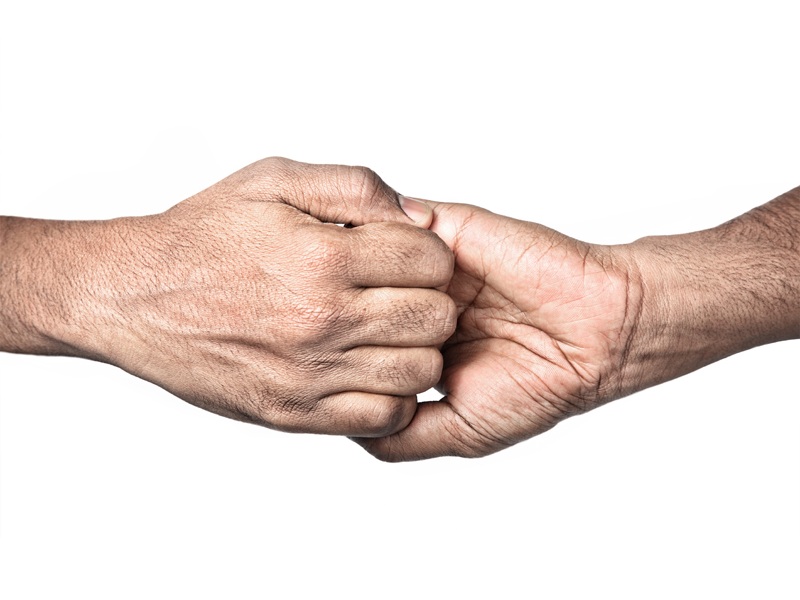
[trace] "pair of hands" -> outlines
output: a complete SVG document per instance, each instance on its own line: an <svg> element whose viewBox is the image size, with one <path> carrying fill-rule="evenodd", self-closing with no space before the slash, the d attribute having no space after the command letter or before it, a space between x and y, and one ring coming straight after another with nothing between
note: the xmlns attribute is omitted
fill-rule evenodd
<svg viewBox="0 0 800 600"><path fill-rule="evenodd" d="M285 431L349 435L382 460L411 460L443 455L481 456L543 432L562 419L613 397L632 317L628 268L595 248L534 224L508 219L468 205L422 203L399 196L372 171L357 167L310 165L273 157L253 164L160 215L108 221L81 278L93 297L72 307L65 339L74 354L110 362L211 412ZM441 401L417 403L415 395L434 386L445 395Z"/></svg>
<svg viewBox="0 0 800 600"><path fill-rule="evenodd" d="M755 346L800 336L800 187L715 228L681 235L644 238L623 246L590 246L533 223L514 220L472 206L417 201L399 196L368 169L304 164L282 159L266 159L240 171L160 215L95 222L51 221L0 216L0 351L72 355L110 362L212 412L281 430L349 435L382 460L410 460L444 455L483 456L540 433L565 418ZM415 395L435 385L443 394L441 401L417 403Z"/></svg>

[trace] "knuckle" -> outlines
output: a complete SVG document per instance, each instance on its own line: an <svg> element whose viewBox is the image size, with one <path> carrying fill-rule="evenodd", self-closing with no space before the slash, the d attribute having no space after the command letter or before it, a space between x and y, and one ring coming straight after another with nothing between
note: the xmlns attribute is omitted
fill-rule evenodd
<svg viewBox="0 0 800 600"><path fill-rule="evenodd" d="M330 330L353 320L348 302L344 294L343 277L348 271L351 260L349 251L338 237L327 232L322 235L316 235L300 239L298 244L302 249L298 263L302 266L297 278L300 287L295 289L284 309L288 320L308 333L313 341L330 334Z"/></svg>
<svg viewBox="0 0 800 600"><path fill-rule="evenodd" d="M285 158L277 156L269 156L271 157L266 157L259 160L254 163L258 168L269 171L275 169L282 169L287 167L290 161Z"/></svg>
<svg viewBox="0 0 800 600"><path fill-rule="evenodd" d="M311 298L303 297L296 300L287 319L295 328L295 337L299 345L315 345L324 339L330 337L332 331L344 325L348 321L346 313L341 303L334 299L323 300L317 297Z"/></svg>
<svg viewBox="0 0 800 600"><path fill-rule="evenodd" d="M366 249L378 247L382 261L386 264L387 269L399 269L408 264L419 265L420 260L425 260L425 249L419 238L420 232L424 238L427 232L423 233L420 229L411 225L390 221L383 221L365 224L359 233L363 236L359 240Z"/></svg>
<svg viewBox="0 0 800 600"><path fill-rule="evenodd" d="M390 401L376 405L376 413L372 421L371 434L379 437L388 436L406 427L413 417L415 406L399 398L394 398Z"/></svg>
<svg viewBox="0 0 800 600"><path fill-rule="evenodd" d="M453 335L457 327L458 309L454 301L445 293L437 293L439 299L436 308L436 312L434 318L434 325L431 330L438 334L436 338L437 343L443 342Z"/></svg>
<svg viewBox="0 0 800 600"><path fill-rule="evenodd" d="M397 223L387 223L383 226L395 228L398 232L394 237L403 243L398 245L397 260L414 261L420 273L426 274L430 287L440 287L446 285L452 277L455 265L455 258L452 251L436 233L413 226Z"/></svg>
<svg viewBox="0 0 800 600"><path fill-rule="evenodd" d="M411 359L390 360L385 371L385 376L391 380L395 385L411 394L421 393L429 389L438 382L441 375L443 363L442 355L438 350L431 348L418 348Z"/></svg>
<svg viewBox="0 0 800 600"><path fill-rule="evenodd" d="M300 255L300 261L311 276L318 275L325 275L331 272L341 273L347 270L348 266L351 261L350 252L338 231L333 231L326 228L316 229L312 232L303 236L298 240L298 246L302 249Z"/></svg>
<svg viewBox="0 0 800 600"><path fill-rule="evenodd" d="M308 425L314 404L300 394L287 393L273 397L260 397L257 402L257 411L258 419L266 426L272 429L285 432L304 432L308 430Z"/></svg>
<svg viewBox="0 0 800 600"><path fill-rule="evenodd" d="M434 290L414 290L415 297L405 302L399 303L394 307L396 312L391 322L391 331L387 329L382 332L385 336L396 334L399 327L412 332L430 345L440 344L447 340L455 331L457 320L457 307L454 302L447 294Z"/></svg>
<svg viewBox="0 0 800 600"><path fill-rule="evenodd" d="M426 337L432 343L434 337L438 337L435 330L436 326L436 309L434 305L428 302L424 301L419 301L407 304L401 307L399 318L395 327L399 329L401 327L418 335Z"/></svg>
<svg viewBox="0 0 800 600"><path fill-rule="evenodd" d="M371 196L382 186L382 180L374 170L364 166L355 166L350 169L351 182L354 186L354 191L358 192L360 195Z"/></svg>
<svg viewBox="0 0 800 600"><path fill-rule="evenodd" d="M447 306L447 313L445 319L445 331L448 338L455 334L458 326L459 312L457 304L450 296L445 294Z"/></svg>
<svg viewBox="0 0 800 600"><path fill-rule="evenodd" d="M288 181L290 170L287 159L276 157L267 157L259 160L233 174L226 179L234 196L240 199L262 201L271 199L275 193L279 193L283 183Z"/></svg>
<svg viewBox="0 0 800 600"><path fill-rule="evenodd" d="M433 348L428 348L425 353L427 356L422 366L420 373L426 375L425 379L420 380L425 383L421 392L431 388L439 382L443 368L443 356L439 351Z"/></svg>
<svg viewBox="0 0 800 600"><path fill-rule="evenodd" d="M356 198L368 205L375 203L383 197L387 196L391 193L390 189L376 172L367 167L361 166L355 166L347 169L346 181L343 182L343 186L351 197Z"/></svg>
<svg viewBox="0 0 800 600"><path fill-rule="evenodd" d="M331 374L339 372L342 369L347 367L347 363L341 354L334 351L327 352L317 352L313 354L293 358L293 364L297 370L297 372L305 381L314 382L314 389L321 390L331 383ZM309 345L317 347L321 344L318 339L309 339Z"/></svg>
<svg viewBox="0 0 800 600"><path fill-rule="evenodd" d="M288 198L302 198L305 190L302 179L305 165L284 157L272 156L260 160L255 163L250 180L251 185L256 182L266 198L270 200L284 201Z"/></svg>
<svg viewBox="0 0 800 600"><path fill-rule="evenodd" d="M390 357L383 357L381 361L381 365L378 371L381 379L390 383L395 387L406 386L409 380L409 371L405 363Z"/></svg>
<svg viewBox="0 0 800 600"><path fill-rule="evenodd" d="M443 240L434 233L426 231L429 235L427 237L430 242L430 246L426 254L431 259L430 272L434 287L442 286L447 284L453 276L455 261L453 253Z"/></svg>

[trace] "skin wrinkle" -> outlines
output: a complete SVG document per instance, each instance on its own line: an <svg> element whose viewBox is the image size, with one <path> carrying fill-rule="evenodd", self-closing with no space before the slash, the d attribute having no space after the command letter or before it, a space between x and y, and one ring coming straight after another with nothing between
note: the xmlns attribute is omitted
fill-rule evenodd
<svg viewBox="0 0 800 600"><path fill-rule="evenodd" d="M242 417L279 430L389 436L364 443L371 452L387 460L443 455L482 456L537 434L563 419L617 397L674 378L749 347L800 336L800 187L717 228L676 236L659 236L612 248L584 243L539 225L509 219L472 206L431 204L431 234L412 227L398 204L398 194L365 167L318 166L273 157L250 165L162 214L92 223L0 219L0 350L75 355L113 363L214 412ZM416 404L410 393L435 384L449 394L439 403ZM365 289L385 289L387 281L402 291L389 309L376 294L363 303ZM360 224L348 231L330 221ZM401 333L418 345L398 344Z"/></svg>
<svg viewBox="0 0 800 600"><path fill-rule="evenodd" d="M455 265L453 278L446 291L451 297L455 297L460 300L462 296L469 298L477 298L482 296L486 283L483 281L470 276L457 265ZM470 277L471 281L476 281L476 289L468 294L461 294L458 290L452 289L451 285L452 281L457 281L463 285L464 283L464 277ZM472 301L465 303L456 301L460 317L469 307Z"/></svg>
<svg viewBox="0 0 800 600"><path fill-rule="evenodd" d="M448 406L455 418L452 422L453 425L450 429L450 435L461 445L464 450L463 456L479 456L475 453L482 448L496 450L511 445L501 438L496 438L477 428L452 402L448 402Z"/></svg>
<svg viewBox="0 0 800 600"><path fill-rule="evenodd" d="M403 306L401 309L402 314L401 318L404 323L410 323L412 324L417 323L417 328L419 329L419 324L423 319L421 317L426 316L430 317L434 315L434 311L431 310L430 307L425 308L409 304ZM431 319L429 318L425 320L430 321Z"/></svg>
<svg viewBox="0 0 800 600"><path fill-rule="evenodd" d="M507 375L521 390L527 394L530 403L525 407L539 418L539 421L529 421L529 426L537 428L549 429L556 425L559 420L565 413L576 414L585 412L585 406L580 406L576 403L567 403L567 410L565 411L563 406L558 408L553 401L540 394L535 397L527 393L528 387L522 379L511 370ZM557 399L559 396L554 390L550 390L550 396ZM540 379L540 384L545 382Z"/></svg>
<svg viewBox="0 0 800 600"><path fill-rule="evenodd" d="M353 288L354 295L348 296L341 302L340 307L339 316L334 325L349 329L359 323L369 321L371 316L367 309L361 310L357 307L359 295L365 288ZM340 345L340 349L347 349L347 345ZM382 336L387 339L386 335Z"/></svg>
<svg viewBox="0 0 800 600"><path fill-rule="evenodd" d="M644 304L648 312L639 322L655 321L660 335L649 335L651 345L658 349L641 353L639 373L659 355L667 352L659 343L660 339L678 338L684 355L674 357L675 366L658 367L659 379L645 377L639 385L648 385L675 372L689 371L749 347L797 336L800 331L800 312L797 307L798 293L786 293L784 288L770 283L775 280L798 281L799 256L785 250L798 238L797 225L800 221L791 215L800 216L800 204L793 190L778 198L714 229L681 236L664 236L660 238L645 238L638 243L642 249L635 254L640 270L661 268L663 275L645 288L652 301ZM694 297L694 301L668 302L666 293L660 290L668 285ZM691 327L676 331L670 323L681 319L688 314ZM668 252L674 253L673 262L657 263ZM655 319L666 310L670 310L670 318ZM648 336L641 326L638 335ZM675 269L676 264L687 265L682 269ZM702 261L693 259L693 255L702 257Z"/></svg>
<svg viewBox="0 0 800 600"><path fill-rule="evenodd" d="M381 205L381 200L386 200L383 196L385 189L385 185L375 172L365 167L356 167L355 172L361 175L362 179L355 187L356 191L355 196L365 199L365 205L370 206Z"/></svg>
<svg viewBox="0 0 800 600"><path fill-rule="evenodd" d="M467 207L434 205L433 230L443 232L456 257L455 277L448 290L461 308L457 332L444 346L446 366L440 387L473 430L489 435L489 439L478 437L478 455L494 452L492 438L505 438L512 443L540 432L560 420L603 404L627 388L622 374L630 372L633 355L641 353L632 337L640 334L642 307L649 294L630 255L630 247L603 247L582 243L531 223L526 227L513 220ZM447 454L461 455L465 452L451 424L444 429L458 440L450 446L440 442L427 450L420 434L435 424L420 425L426 412L424 404L407 432L396 434L390 446L384 447L377 440L366 447L380 458L395 460L383 452L388 447L397 455L418 458ZM698 285L706 282L706 265L689 263L684 270L685 281ZM671 269L680 260L672 248L660 248L663 264ZM484 397L469 388L489 375L499 384L488 384ZM734 270L721 274L732 285L741 275ZM697 291L706 295L717 295L710 281ZM682 252L688 257L697 253L689 238ZM752 303L744 293L745 303L733 311L750 310ZM699 293L687 287L676 299L683 303L682 296ZM659 317L654 326L665 328ZM688 304L683 309L698 310ZM492 344L496 340L512 344Z"/></svg>
<svg viewBox="0 0 800 600"><path fill-rule="evenodd" d="M459 227L454 234L452 241L451 249L457 263L461 252L462 238L465 231L469 228L470 224L476 217L477 212L473 211L465 216ZM476 273L472 274L476 276Z"/></svg>
<svg viewBox="0 0 800 600"><path fill-rule="evenodd" d="M577 368L572 359L569 358L563 349L559 344L554 344L554 347L558 350L565 362L570 365L576 376L585 381L588 380L587 376L579 373ZM517 310L515 303L509 299L505 297L501 291L495 290L499 295L505 299L508 306L512 306ZM511 325L517 324L516 322L510 319L506 319L502 321ZM532 349L527 347L516 340L511 340L517 343L519 343L528 350L533 351ZM540 330L544 335L552 336L552 333L546 334L544 331ZM542 354L536 354L541 358L545 358ZM524 316L524 313L520 309L519 314ZM528 324L532 326L535 325L529 321ZM492 316L491 320L494 320ZM524 319L520 319L521 322Z"/></svg>
<svg viewBox="0 0 800 600"><path fill-rule="evenodd" d="M569 357L560 343L556 339L554 346L558 351L563 361L563 365L557 365L570 372L587 388L596 387L596 383L593 386L593 382L598 379L597 375L590 374L585 372L581 373L578 367L580 363L573 358ZM550 360L551 363L556 364L555 361ZM568 370L564 367L568 365Z"/></svg>
<svg viewBox="0 0 800 600"><path fill-rule="evenodd" d="M628 361L632 345L632 341L635 337L638 331L638 325L641 314L641 309L631 311L631 297L632 293L631 280L631 276L625 277L625 289L623 311L623 324L630 323L630 327L623 326L620 331L620 336L623 337L624 333L627 328L627 336L624 336L624 341L620 355L618 384L615 393L609 393L610 400L625 394L622 388L622 382L627 374L628 368ZM596 391L597 397L602 397L601 393L603 380L599 376ZM642 288L640 303L643 302L644 295L643 286L640 287Z"/></svg>
<svg viewBox="0 0 800 600"><path fill-rule="evenodd" d="M564 362L570 366L576 377L583 381L587 381L587 376L579 373L576 365L566 354L561 346L556 344L554 346L562 356ZM496 293L503 297L507 305L514 306L512 299L506 298L501 290L495 290ZM583 256L584 276L586 272L586 263L589 253L587 246ZM486 284L481 289L476 299L472 301L472 306L475 306L486 288ZM524 247L523 255L532 251L534 242L531 242L531 244ZM501 240L499 245L503 247L507 246L508 239L514 239L514 237L510 234L502 238L507 241L504 245ZM462 318L462 323L467 323L463 321L467 314L473 315L473 319L478 317L475 313L471 313L468 307ZM551 244L545 252L551 252L558 244ZM524 256L521 256L516 263L517 268L524 257ZM513 323L513 321L508 318L507 323ZM488 280L488 274L484 280ZM543 358L547 358L542 355L539 355ZM486 317L491 319L494 317Z"/></svg>
<svg viewBox="0 0 800 600"><path fill-rule="evenodd" d="M506 371L509 378L516 383L518 387L535 404L541 404L550 420L554 414L563 414L563 410L557 409L553 403L540 394L534 397L529 395L528 390L529 386L522 383L523 380L513 375L513 371L510 371L501 365L500 368ZM531 348L519 342L512 339L507 339L513 344L521 347L532 354L541 361L560 371L565 371L565 366L555 361L545 354L537 352ZM521 362L509 353L504 353L504 360L513 363L519 373L525 373L527 377L533 377L541 382L545 382L536 373L529 370L529 365ZM585 412L585 407L572 403L568 405L570 409L570 414L581 412ZM560 395L550 388L548 392L552 398L556 398ZM478 343L486 340L477 340L474 342ZM576 372L572 374L579 378ZM571 367L571 363L567 362ZM568 368L565 372L569 372Z"/></svg>
<svg viewBox="0 0 800 600"><path fill-rule="evenodd" d="M515 259L514 266L514 270L519 269L522 263L527 261L534 251L537 241L533 239L527 240L523 239L521 246L522 250ZM521 233L518 232L514 237L515 243L519 237L523 237ZM507 246L516 249L517 243ZM503 246L506 246L506 240L504 240Z"/></svg>
<svg viewBox="0 0 800 600"><path fill-rule="evenodd" d="M452 259L449 248L412 226L387 185L365 170L338 166L311 165L275 158L256 162L159 215L95 222L61 222L14 218L0 218L0 299L0 350L73 355L108 362L148 380L187 401L217 413L285 430L354 435L392 432L408 423L414 404L407 390L428 389L442 370L438 350L449 299L434 289L453 274L443 272ZM356 305L357 292L365 287L383 288L409 273L416 274L415 287L402 288L393 327L369 331L366 325L382 318L377 305ZM395 222L372 229L371 240L384 251L380 271L366 269L367 252L357 253L350 234L330 223L331 215L359 223ZM392 348L402 316L416 319L415 348ZM416 272L420 256L428 256L437 273ZM335 392L337 403L321 414L316 403ZM357 353L347 354L341 347L350 344ZM433 301L431 294L441 294L442 302Z"/></svg>
<svg viewBox="0 0 800 600"><path fill-rule="evenodd" d="M572 360L566 355L557 343L553 343L552 347L557 350L564 362L559 362L547 355L513 340L508 340L520 345L535 357L547 365L573 376L582 384L582 387L586 385L587 381L578 371ZM580 410L575 406L577 412L583 412L585 408ZM559 395L553 394L554 398ZM536 376L534 372L532 375Z"/></svg>
<svg viewBox="0 0 800 600"><path fill-rule="evenodd" d="M467 206L434 204L433 227L453 249L456 260L454 278L447 290L461 309L456 332L443 347L446 366L439 388L476 431L505 437L511 444L536 434L568 416L594 408L614 398L670 378L729 354L730 331L740 327L739 339L757 333L761 340L775 335L774 323L745 323L746 315L763 310L766 292L782 299L771 304L795 310L793 325L800 329L797 293L786 298L784 282L799 280L779 277L776 264L792 264L784 256L748 249L748 261L741 260L741 243L721 248L707 231L664 239L648 239L624 246L608 247L585 244L534 224L525 224ZM480 449L464 450L458 424L439 423L440 438L427 441L420 436L436 436L438 417L423 403L408 429L391 436L390 442L374 440L365 446L377 457L391 461L400 457L418 459L449 454L479 456L495 451L491 439L475 438ZM752 269L765 273L764 283L739 290ZM734 303L725 307L720 288L733 291ZM733 322L719 321L719 314L726 314ZM472 388L487 381L482 393ZM727 225L728 236L737 230ZM753 244L752 233L745 238Z"/></svg>

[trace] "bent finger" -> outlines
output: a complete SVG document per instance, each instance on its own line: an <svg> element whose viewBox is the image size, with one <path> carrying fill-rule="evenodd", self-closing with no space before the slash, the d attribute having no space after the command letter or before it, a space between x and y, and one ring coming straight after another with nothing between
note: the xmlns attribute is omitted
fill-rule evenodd
<svg viewBox="0 0 800 600"><path fill-rule="evenodd" d="M456 305L449 296L436 290L381 287L364 289L360 291L357 298L348 308L362 316L351 331L352 347L359 345L402 347L414 347L437 346L445 342L454 332L458 318Z"/></svg>
<svg viewBox="0 0 800 600"><path fill-rule="evenodd" d="M389 186L373 171L367 167L327 164L310 164L279 157L273 157L259 161L258 165L265 169L275 190L273 194L281 201L324 222L359 225L380 221L392 221L425 227L430 225L432 213L426 204L426 214L410 209L411 216L405 214L400 202L405 199ZM413 209L418 208L411 202Z"/></svg>
<svg viewBox="0 0 800 600"><path fill-rule="evenodd" d="M313 420L306 428L308 433L320 433L370 438L391 435L406 427L413 417L417 406L416 396L397 396L356 392L343 392L324 397L317 404L313 413Z"/></svg>
<svg viewBox="0 0 800 600"><path fill-rule="evenodd" d="M396 223L375 223L347 230L350 241L351 261L349 265L351 284L363 287L419 287L434 288L446 285L453 275L454 263L453 254L447 246L437 235L422 229Z"/></svg>
<svg viewBox="0 0 800 600"><path fill-rule="evenodd" d="M346 365L337 376L338 389L330 391L341 392L355 390L369 393L396 396L409 396L424 392L429 389L440 379L443 361L441 353L434 347L394 347L360 346L343 352Z"/></svg>
<svg viewBox="0 0 800 600"><path fill-rule="evenodd" d="M474 458L487 455L500 449L490 447L475 439L474 433L470 427L445 399L438 401L420 403L411 422L404 429L388 437L370 439L362 438L352 439L378 459L387 462L413 461L445 456L453 456Z"/></svg>

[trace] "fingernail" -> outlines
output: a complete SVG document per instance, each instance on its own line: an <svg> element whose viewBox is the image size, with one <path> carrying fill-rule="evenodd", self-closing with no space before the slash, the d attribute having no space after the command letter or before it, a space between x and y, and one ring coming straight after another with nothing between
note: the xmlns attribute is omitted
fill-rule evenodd
<svg viewBox="0 0 800 600"><path fill-rule="evenodd" d="M432 211L431 207L422 201L414 198L399 195L400 206L408 217L412 219L417 225L426 226L429 224Z"/></svg>

